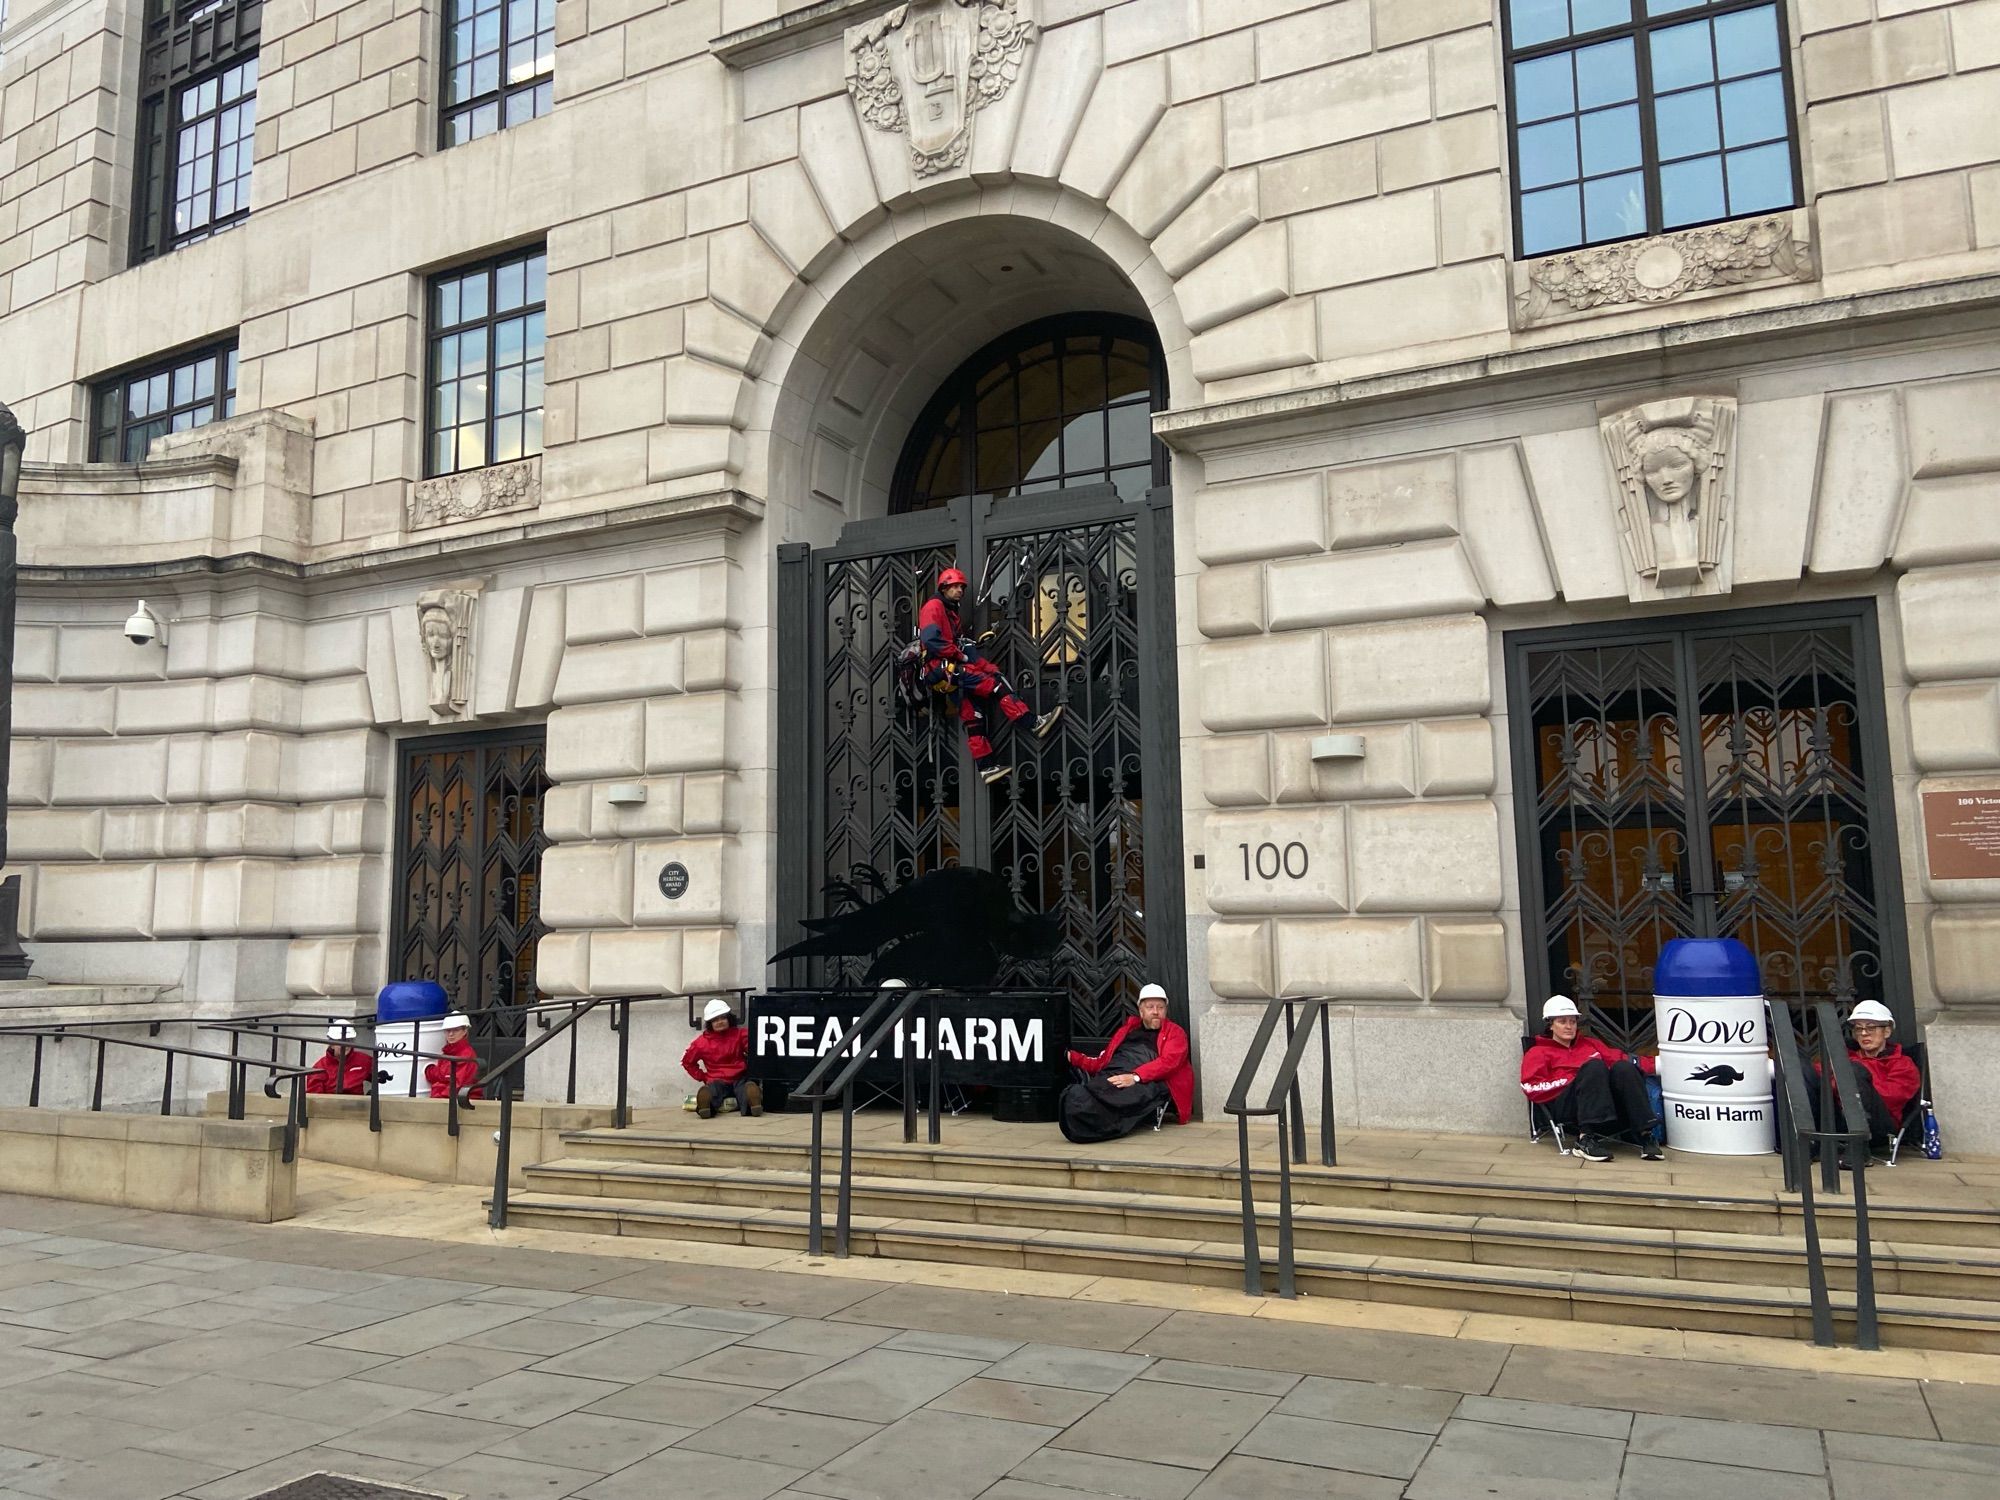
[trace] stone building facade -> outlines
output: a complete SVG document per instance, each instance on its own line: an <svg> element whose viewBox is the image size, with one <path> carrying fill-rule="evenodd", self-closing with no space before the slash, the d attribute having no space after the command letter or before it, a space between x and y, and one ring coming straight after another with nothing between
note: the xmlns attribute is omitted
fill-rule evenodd
<svg viewBox="0 0 2000 1500"><path fill-rule="evenodd" d="M1582 993L1608 1032L1645 1044L1644 973L1664 936L1727 930L1758 947L1770 986L1805 999L1881 994L1929 1041L1939 1097L1975 1100L2000 1057L2000 873L1979 800L2000 778L2000 0L1684 0L1653 21L1604 0L561 0L478 10L473 0L19 0L0 40L0 392L28 428L9 826L38 973L54 981L145 986L207 1009L354 1009L388 977L439 971L465 1004L753 984L826 881L872 861L893 880L960 855L1000 865L1029 903L1058 905L1099 1012L1157 973L1185 991L1208 1109L1219 1110L1264 996L1334 993L1341 1118L1365 1125L1517 1129L1514 1042L1551 988ZM1054 750L987 790L950 740L892 724L882 657L938 562L990 569L1031 698L1077 705ZM1080 403L1028 412L1048 349L1094 363ZM986 454L985 370L1007 370L1014 459ZM1138 402L1157 445L1116 469L1120 411ZM1976 1106L1953 1116L1960 1145L2000 1149ZM163 623L146 645L120 627L142 597ZM645 1069L657 1096L681 1089L665 1055Z"/></svg>

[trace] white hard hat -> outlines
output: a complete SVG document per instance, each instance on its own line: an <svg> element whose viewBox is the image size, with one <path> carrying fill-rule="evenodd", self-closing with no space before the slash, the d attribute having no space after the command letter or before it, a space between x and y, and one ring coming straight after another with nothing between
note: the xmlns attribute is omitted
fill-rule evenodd
<svg viewBox="0 0 2000 1500"><path fill-rule="evenodd" d="M728 1001L718 997L707 1002L702 1013L702 1022L705 1027L719 1017L733 1016L733 1011Z"/></svg>
<svg viewBox="0 0 2000 1500"><path fill-rule="evenodd" d="M332 1022L326 1029L326 1038L329 1042L336 1043L351 1041L355 1038L356 1033L352 1026L344 1022Z"/></svg>
<svg viewBox="0 0 2000 1500"><path fill-rule="evenodd" d="M462 1013L453 1012L443 1017L439 1023L441 1029L447 1031L455 1029L470 1030L470 1023L468 1017Z"/></svg>
<svg viewBox="0 0 2000 1500"><path fill-rule="evenodd" d="M1575 1001L1564 995L1557 994L1549 997L1545 1002L1542 1009L1542 1017L1545 1022L1557 1018L1580 1018L1580 1013Z"/></svg>
<svg viewBox="0 0 2000 1500"><path fill-rule="evenodd" d="M1881 1002L1872 1000L1865 1000L1856 1004L1849 1013L1847 1019L1850 1024L1856 1022L1871 1022L1893 1026L1894 1018L1890 1010Z"/></svg>
<svg viewBox="0 0 2000 1500"><path fill-rule="evenodd" d="M890 978L880 981L880 989L905 989L909 987L905 980L898 978Z"/></svg>
<svg viewBox="0 0 2000 1500"><path fill-rule="evenodd" d="M1166 1001L1169 997L1164 987L1156 983L1148 983L1140 990L1138 998L1140 1002L1152 999Z"/></svg>

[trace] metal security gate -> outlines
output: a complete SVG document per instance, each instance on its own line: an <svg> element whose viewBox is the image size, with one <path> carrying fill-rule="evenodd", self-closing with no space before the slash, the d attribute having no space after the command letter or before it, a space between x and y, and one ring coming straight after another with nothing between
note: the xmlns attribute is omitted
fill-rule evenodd
<svg viewBox="0 0 2000 1500"><path fill-rule="evenodd" d="M1599 1034L1628 1049L1652 1043L1651 970L1664 943L1678 936L1735 936L1758 956L1767 994L1790 1003L1881 999L1912 1024L1874 607L1858 603L1515 635L1507 643L1528 978L1534 1000L1560 990L1589 1005Z"/></svg>
<svg viewBox="0 0 2000 1500"><path fill-rule="evenodd" d="M543 831L542 805L547 786L543 734L503 733L410 739L401 745L392 979L436 979L455 1006L475 1018L474 1042L484 1063L500 1040L521 1038L524 1028L518 1009L536 1003L535 953L543 928L539 918L539 865L548 841Z"/></svg>
<svg viewBox="0 0 2000 1500"><path fill-rule="evenodd" d="M833 548L780 548L780 704L779 750L781 795L779 893L785 932L828 909L827 882L874 869L893 887L943 865L969 865L998 872L1023 906L1059 920L1063 946L1052 961L1014 964L997 983L1067 987L1075 1037L1108 1037L1148 978L1164 982L1184 1020L1186 986L1179 848L1170 502L1164 490L1136 504L1103 486L995 501L981 497L927 511L850 524ZM988 586L987 602L967 614L997 634L986 650L1036 710L1064 707L1063 720L1044 741L1012 734L999 747L1015 773L994 788L977 781L957 723L897 708L892 668L941 569L955 563ZM778 977L796 983L830 982L834 974L821 970Z"/></svg>

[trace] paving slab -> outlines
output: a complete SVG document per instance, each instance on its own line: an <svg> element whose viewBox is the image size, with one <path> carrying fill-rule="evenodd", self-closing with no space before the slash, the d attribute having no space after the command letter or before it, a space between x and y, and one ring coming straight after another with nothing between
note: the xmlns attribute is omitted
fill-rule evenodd
<svg viewBox="0 0 2000 1500"><path fill-rule="evenodd" d="M1507 1359L1508 1346L1424 1335L1393 1333L1178 1311L1131 1347L1138 1352L1205 1363L1363 1380L1378 1379L1392 1373L1400 1383L1441 1390L1483 1394L1490 1392Z"/></svg>
<svg viewBox="0 0 2000 1500"><path fill-rule="evenodd" d="M1288 1372L1273 1372L1176 1360L1157 1360L1139 1375L1138 1379L1284 1397L1305 1378Z"/></svg>
<svg viewBox="0 0 2000 1500"><path fill-rule="evenodd" d="M322 1446L432 1467L444 1465L517 1436L519 1430L503 1424L478 1421L412 1410L345 1433Z"/></svg>
<svg viewBox="0 0 2000 1500"><path fill-rule="evenodd" d="M693 1433L689 1428L583 1412L570 1412L486 1449L489 1453L598 1474L611 1474L643 1459Z"/></svg>
<svg viewBox="0 0 2000 1500"><path fill-rule="evenodd" d="M860 1324L844 1324L805 1318L792 1318L777 1321L751 1333L742 1342L742 1347L845 1358L881 1344L894 1336L893 1330Z"/></svg>
<svg viewBox="0 0 2000 1500"><path fill-rule="evenodd" d="M406 1387L440 1394L463 1390L535 1364L535 1355L455 1344L445 1345L399 1359L372 1356L354 1372L374 1384Z"/></svg>
<svg viewBox="0 0 2000 1500"><path fill-rule="evenodd" d="M1101 1403L1104 1397L1093 1392L1063 1389L1053 1386L979 1377L964 1382L928 1404L935 1409L1066 1428Z"/></svg>
<svg viewBox="0 0 2000 1500"><path fill-rule="evenodd" d="M589 1413L637 1419L692 1429L704 1428L756 1403L764 1393L754 1388L720 1386L662 1376L635 1383L585 1409Z"/></svg>
<svg viewBox="0 0 2000 1500"><path fill-rule="evenodd" d="M1166 1309L909 1285L888 1288L833 1315L834 1321L852 1321L890 1328L1035 1341L1077 1348L1124 1351L1171 1316Z"/></svg>
<svg viewBox="0 0 2000 1500"><path fill-rule="evenodd" d="M210 1464L220 1460L229 1467L248 1467L324 1442L352 1429L295 1415L253 1410L244 1410L169 1432L159 1433L131 1447Z"/></svg>
<svg viewBox="0 0 2000 1500"><path fill-rule="evenodd" d="M1192 1493L1189 1500L1396 1500L1404 1493L1401 1481L1239 1455L1226 1459ZM1483 1488L1463 1495L1491 1493Z"/></svg>
<svg viewBox="0 0 2000 1500"><path fill-rule="evenodd" d="M699 1306L687 1306L665 1310L655 1321L676 1325L732 1332L747 1336L761 1333L791 1321L814 1323L814 1319L788 1319L781 1315L754 1312L733 1308L714 1308Z"/></svg>
<svg viewBox="0 0 2000 1500"><path fill-rule="evenodd" d="M115 1419L94 1411L34 1416L9 1414L0 1424L0 1445L54 1457L86 1459L99 1456L110 1450L135 1447L144 1442L164 1436L160 1429Z"/></svg>
<svg viewBox="0 0 2000 1500"><path fill-rule="evenodd" d="M56 1372L28 1382L12 1392L4 1407L10 1417L25 1417L81 1411L109 1403L107 1413L123 1421L146 1422L133 1406L156 1394L159 1388L106 1378L80 1368ZM165 1426L172 1423L146 1423Z"/></svg>
<svg viewBox="0 0 2000 1500"><path fill-rule="evenodd" d="M976 1495L1007 1475L1018 1463L1057 1434L1054 1428L934 1410L922 1410L905 1417L801 1480L797 1487L838 1500L938 1500L942 1496Z"/></svg>
<svg viewBox="0 0 2000 1500"><path fill-rule="evenodd" d="M590 1294L581 1296L564 1303L541 1310L541 1316L552 1320L596 1327L605 1330L636 1326L658 1320L664 1314L679 1310L673 1305L638 1298Z"/></svg>
<svg viewBox="0 0 2000 1500"><path fill-rule="evenodd" d="M284 1392L288 1399L270 1409L280 1416L296 1416L330 1424L345 1432L412 1410L429 1400L432 1393L422 1388L378 1382L364 1377L338 1380L304 1390Z"/></svg>
<svg viewBox="0 0 2000 1500"><path fill-rule="evenodd" d="M1996 1490L1989 1476L1942 1470L1925 1470L1919 1488L1912 1489L1912 1473L1900 1465L1831 1457L1828 1471L1834 1500L1888 1500L1907 1495L1920 1495L1922 1500L1992 1500Z"/></svg>
<svg viewBox="0 0 2000 1500"><path fill-rule="evenodd" d="M497 1349L531 1354L544 1358L567 1352L608 1336L612 1330L604 1326L542 1317L529 1317L467 1336L454 1342L469 1347Z"/></svg>
<svg viewBox="0 0 2000 1500"><path fill-rule="evenodd" d="M445 1303L319 1339L324 1346L400 1357L453 1342L468 1335L516 1321L528 1316L526 1309L467 1299Z"/></svg>
<svg viewBox="0 0 2000 1500"><path fill-rule="evenodd" d="M803 1476L796 1468L669 1448L576 1492L584 1500L660 1500L668 1496L690 1500L768 1500Z"/></svg>
<svg viewBox="0 0 2000 1500"><path fill-rule="evenodd" d="M1045 1448L1029 1455L1010 1471L1010 1478L1068 1491L1125 1500L1185 1500L1202 1478L1202 1470L1081 1452Z"/></svg>
<svg viewBox="0 0 2000 1500"><path fill-rule="evenodd" d="M251 1500L274 1488L317 1473L331 1472L393 1484L413 1485L426 1471L426 1466L315 1446L186 1491L191 1500Z"/></svg>
<svg viewBox="0 0 2000 1500"><path fill-rule="evenodd" d="M765 1405L880 1423L893 1422L918 1410L938 1396L988 1369L981 1362L877 1349L864 1352L762 1400Z"/></svg>
<svg viewBox="0 0 2000 1500"><path fill-rule="evenodd" d="M880 1424L775 1408L751 1407L677 1442L678 1448L813 1470L827 1464L882 1431Z"/></svg>
<svg viewBox="0 0 2000 1500"><path fill-rule="evenodd" d="M1668 1415L1697 1416L1728 1420L1749 1412L1775 1424L1925 1438L1937 1436L1927 1405L1915 1382L1694 1361L1515 1346L1491 1394Z"/></svg>
<svg viewBox="0 0 2000 1500"><path fill-rule="evenodd" d="M1461 1399L1453 1415L1462 1420L1486 1422L1497 1425L1601 1437L1623 1440L1629 1435L1634 1421L1633 1413L1554 1403L1468 1395Z"/></svg>
<svg viewBox="0 0 2000 1500"><path fill-rule="evenodd" d="M1454 1420L1446 1424L1404 1492L1408 1500L1461 1500L1474 1495L1499 1500L1615 1500L1623 1458L1623 1444L1612 1439L1504 1427L1483 1423Z"/></svg>
<svg viewBox="0 0 2000 1500"><path fill-rule="evenodd" d="M487 1454L476 1454L466 1459L426 1472L413 1482L425 1489L487 1500L558 1500L602 1478L600 1474L579 1470L573 1470Z"/></svg>
<svg viewBox="0 0 2000 1500"><path fill-rule="evenodd" d="M538 1371L631 1383L673 1371L704 1355L729 1346L739 1337L733 1333L652 1323L621 1329L572 1351L543 1360L534 1366Z"/></svg>
<svg viewBox="0 0 2000 1500"><path fill-rule="evenodd" d="M885 1341L879 1347L899 1351L977 1360L992 1363L1005 1358L1026 1345L1024 1340L939 1332L927 1330L904 1330Z"/></svg>
<svg viewBox="0 0 2000 1500"><path fill-rule="evenodd" d="M1829 1482L1826 1476L1634 1454L1628 1456L1617 1495L1619 1500L1769 1500L1829 1500Z"/></svg>
<svg viewBox="0 0 2000 1500"><path fill-rule="evenodd" d="M2000 1436L2000 1386L1985 1386L1933 1380L1922 1382L1921 1389L1931 1413L1940 1438L1950 1441L1973 1441Z"/></svg>
<svg viewBox="0 0 2000 1500"><path fill-rule="evenodd" d="M760 1272L752 1279L736 1268L696 1265L653 1266L618 1276L591 1287L597 1293L782 1316L826 1317L886 1290L887 1283L863 1279L825 1278L795 1273Z"/></svg>
<svg viewBox="0 0 2000 1500"><path fill-rule="evenodd" d="M10 1487L47 1500L165 1500L223 1477L229 1471L221 1466L131 1450L117 1450L89 1459L52 1459L44 1464L11 1472L5 1479Z"/></svg>
<svg viewBox="0 0 2000 1500"><path fill-rule="evenodd" d="M1825 1439L1828 1456L1877 1463L1896 1463L1912 1471L1945 1471L1984 1475L2000 1481L2000 1445L1954 1442L1928 1442L1867 1436L1846 1432L1827 1432ZM2000 1432L1989 1432L1987 1436L2000 1437ZM1995 1482L1995 1491L2000 1494L2000 1482Z"/></svg>
<svg viewBox="0 0 2000 1500"><path fill-rule="evenodd" d="M1402 1480L1412 1479L1432 1443L1432 1434L1273 1413L1255 1425L1235 1449L1244 1455Z"/></svg>
<svg viewBox="0 0 2000 1500"><path fill-rule="evenodd" d="M1627 1446L1630 1454L1821 1476L1825 1471L1825 1455L1821 1434L1815 1430L1756 1423L1640 1414L1634 1419Z"/></svg>
<svg viewBox="0 0 2000 1500"><path fill-rule="evenodd" d="M1455 1393L1420 1388L1311 1376L1300 1379L1281 1401L1275 1411L1280 1415L1392 1429L1404 1432L1436 1435L1462 1399Z"/></svg>
<svg viewBox="0 0 2000 1500"><path fill-rule="evenodd" d="M522 1427L534 1427L615 1393L621 1387L616 1383L521 1369L460 1392L442 1395L424 1405L421 1410Z"/></svg>
<svg viewBox="0 0 2000 1500"><path fill-rule="evenodd" d="M735 1344L691 1361L672 1372L679 1378L753 1387L770 1392L782 1390L841 1363L849 1355L803 1353Z"/></svg>
<svg viewBox="0 0 2000 1500"><path fill-rule="evenodd" d="M1118 1392L1052 1442L1052 1447L1203 1469L1215 1466L1278 1404L1275 1397L1197 1387L1150 1384Z"/></svg>
<svg viewBox="0 0 2000 1500"><path fill-rule="evenodd" d="M1030 1344L992 1365L987 1372L992 1378L1107 1394L1115 1393L1147 1370L1153 1362L1149 1356L1115 1353L1042 1344Z"/></svg>

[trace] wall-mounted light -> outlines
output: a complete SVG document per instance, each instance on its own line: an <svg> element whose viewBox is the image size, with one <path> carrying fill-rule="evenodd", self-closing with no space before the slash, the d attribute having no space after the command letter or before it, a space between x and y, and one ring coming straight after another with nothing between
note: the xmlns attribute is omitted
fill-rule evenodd
<svg viewBox="0 0 2000 1500"><path fill-rule="evenodd" d="M618 783L610 786L607 790L607 800L611 805L621 807L643 805L648 801L649 793L648 787L641 783Z"/></svg>
<svg viewBox="0 0 2000 1500"><path fill-rule="evenodd" d="M1366 746L1365 737L1359 734L1331 734L1315 737L1310 744L1310 759L1316 763L1362 760L1365 756Z"/></svg>

